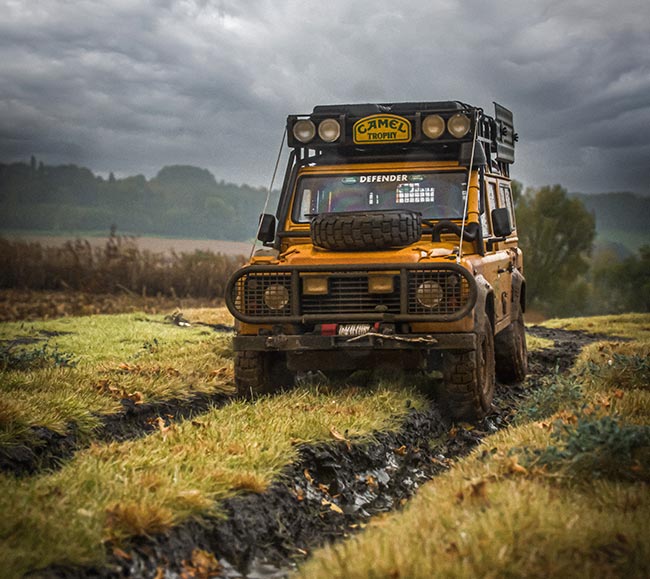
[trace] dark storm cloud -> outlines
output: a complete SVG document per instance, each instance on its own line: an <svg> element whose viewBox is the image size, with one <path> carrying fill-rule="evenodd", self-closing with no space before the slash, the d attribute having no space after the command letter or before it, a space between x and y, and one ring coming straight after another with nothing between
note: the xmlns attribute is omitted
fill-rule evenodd
<svg viewBox="0 0 650 579"><path fill-rule="evenodd" d="M513 109L521 138L515 174L529 185L560 182L572 190L595 191L622 189L650 192L650 121L650 5L644 0L603 1L555 0L487 2L476 0L317 2L287 0L217 1L177 0L31 1L0 0L0 159L25 158L32 153L49 162L79 162L101 171L151 174L167 163L192 163L210 168L218 178L265 185L271 172L287 113L310 111L314 104L326 102L459 99L489 108L494 99Z"/></svg>

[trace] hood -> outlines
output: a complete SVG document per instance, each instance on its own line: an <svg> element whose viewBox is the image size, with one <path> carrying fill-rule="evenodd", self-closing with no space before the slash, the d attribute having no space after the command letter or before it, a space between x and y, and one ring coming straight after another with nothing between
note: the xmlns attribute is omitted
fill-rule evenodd
<svg viewBox="0 0 650 579"><path fill-rule="evenodd" d="M278 257L277 264L282 265L326 265L339 266L364 264L415 263L422 261L455 261L454 248L453 244L430 244L422 241L404 248L373 251L335 251L327 250L316 247L311 244L294 245Z"/></svg>

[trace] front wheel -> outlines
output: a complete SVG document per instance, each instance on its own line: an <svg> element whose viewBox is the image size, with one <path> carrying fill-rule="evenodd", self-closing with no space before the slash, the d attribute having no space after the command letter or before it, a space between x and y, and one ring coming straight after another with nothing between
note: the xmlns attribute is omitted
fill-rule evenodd
<svg viewBox="0 0 650 579"><path fill-rule="evenodd" d="M498 380L505 384L520 383L525 379L528 369L527 350L524 321L521 305L517 304L513 309L513 321L501 332L496 336L495 341L496 373Z"/></svg>
<svg viewBox="0 0 650 579"><path fill-rule="evenodd" d="M294 380L294 376L287 368L285 355L277 352L237 351L235 355L234 377L238 395L245 398L250 399L260 395L272 393L284 387L292 387Z"/></svg>
<svg viewBox="0 0 650 579"><path fill-rule="evenodd" d="M446 407L451 417L462 420L475 421L484 417L490 411L495 385L495 361L494 338L491 323L486 316L477 331L477 348L469 351L444 351L443 356L443 380L439 390L439 398L442 405Z"/></svg>

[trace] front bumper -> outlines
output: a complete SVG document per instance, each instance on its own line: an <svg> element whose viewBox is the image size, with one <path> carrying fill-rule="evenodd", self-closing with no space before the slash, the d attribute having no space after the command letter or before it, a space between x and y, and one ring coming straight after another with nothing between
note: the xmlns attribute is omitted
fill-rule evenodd
<svg viewBox="0 0 650 579"><path fill-rule="evenodd" d="M235 351L269 351L292 352L327 351L350 352L371 352L389 350L472 350L476 348L477 340L475 333L415 334L401 334L389 335L372 332L367 334L353 337L346 336L292 335L281 334L265 336L235 336L233 344Z"/></svg>

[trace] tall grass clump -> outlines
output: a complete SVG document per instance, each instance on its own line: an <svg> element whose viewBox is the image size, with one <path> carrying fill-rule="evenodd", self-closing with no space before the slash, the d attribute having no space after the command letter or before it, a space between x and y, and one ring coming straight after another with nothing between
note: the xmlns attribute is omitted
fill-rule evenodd
<svg viewBox="0 0 650 579"><path fill-rule="evenodd" d="M233 257L209 251L196 251L192 253L157 253L137 248L134 237L118 236L113 228L104 248L93 248L88 241L80 239L69 241L59 247L47 247L35 242L13 241L0 238L0 289L48 290L72 290L101 294L127 292L141 296L192 297L212 298L223 297L228 277L244 262L244 257Z"/></svg>
<svg viewBox="0 0 650 579"><path fill-rule="evenodd" d="M592 413L581 413L568 421L556 420L553 425L550 444L544 448L527 452L527 467L536 466L559 472L573 480L602 478L612 480L644 481L650 483L650 427L642 425L625 424L616 416L596 416Z"/></svg>

